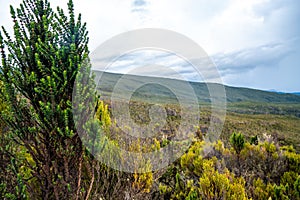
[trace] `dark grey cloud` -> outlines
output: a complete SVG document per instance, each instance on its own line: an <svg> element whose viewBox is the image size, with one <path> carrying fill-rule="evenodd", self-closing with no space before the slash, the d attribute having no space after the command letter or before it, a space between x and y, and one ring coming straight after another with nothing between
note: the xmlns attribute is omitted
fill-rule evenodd
<svg viewBox="0 0 300 200"><path fill-rule="evenodd" d="M252 70L258 67L276 67L278 63L282 60L294 50L290 45L281 43L273 43L271 44L267 44L257 47L250 48L237 51L225 54L218 54L213 56L213 59L217 66L222 76L244 73L248 71Z"/></svg>
<svg viewBox="0 0 300 200"><path fill-rule="evenodd" d="M300 71L299 64L300 49L299 45L300 39L299 38L281 43L274 43L246 49L224 54L218 54L213 56L213 59L217 65L220 73L225 84L229 85L254 88L267 90L274 89L285 92L300 91L300 82L299 75Z"/></svg>

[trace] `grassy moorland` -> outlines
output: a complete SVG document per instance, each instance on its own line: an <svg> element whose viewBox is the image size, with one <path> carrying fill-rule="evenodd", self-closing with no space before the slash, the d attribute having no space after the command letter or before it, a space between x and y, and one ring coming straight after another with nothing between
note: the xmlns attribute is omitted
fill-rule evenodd
<svg viewBox="0 0 300 200"><path fill-rule="evenodd" d="M119 81L120 74L105 74L97 84L99 93L95 93L94 80L90 78L91 68L89 64L88 35L86 24L81 21L81 16L75 16L73 1L69 0L67 11L52 9L48 0L24 0L18 9L10 8L13 25L13 36L4 27L0 32L0 55L2 61L0 65L0 199L23 200L35 199L39 200L102 199L123 200L174 199L197 200L300 199L299 108L300 96L224 86L227 96L227 115L220 139L211 143L207 138L207 130L210 122L221 122L216 116L210 117L213 109L207 88L216 88L217 84L190 83L196 94L196 108L200 108L200 119L183 131L177 127L186 119L181 115L184 111L190 115L199 114L197 109L184 109L178 102L177 96L183 96L190 107L192 95L185 89L186 83L179 80L134 76L125 77L119 91L115 91L113 86ZM165 123L161 120L148 129L131 126L120 128L120 122L127 122L131 118L139 125L148 125L152 120L149 112L160 114L164 110ZM120 117L117 122L109 96L114 96L115 103L123 103L127 96L130 116L122 115L129 110L125 107L116 110ZM171 85L177 88L176 96L166 86ZM148 81L150 84L134 89L137 85ZM165 109L151 109L154 104L158 104ZM135 137L145 133L152 137ZM185 139L193 139L188 144ZM175 150L183 150L179 155Z"/></svg>
<svg viewBox="0 0 300 200"><path fill-rule="evenodd" d="M300 97L292 94L282 94L251 89L224 86L226 92L227 110L225 124L222 132L221 139L227 144L229 137L232 132L243 132L247 138L254 136L272 135L281 145L292 145L300 152ZM138 115L134 113L139 113L139 117L140 121L149 121L148 110L153 104L173 105L171 109L178 110L180 106L174 93L168 88L158 84L146 84L133 92L130 100L136 104L143 104L143 106L136 106L130 111L134 117ZM210 97L206 84L193 82L188 82L194 89L198 99L200 111L201 111L199 125L203 132L207 131L210 121L211 110ZM175 80L163 78L146 77L131 75L126 75L122 82L129 92L138 83L151 82L158 83L164 83L167 85L175 85L182 94L190 98L190 95L184 90L179 90L186 82L179 80ZM103 73L99 85L98 89L102 95L102 99L109 103L114 86L122 76L121 74ZM118 94L121 99L124 94Z"/></svg>

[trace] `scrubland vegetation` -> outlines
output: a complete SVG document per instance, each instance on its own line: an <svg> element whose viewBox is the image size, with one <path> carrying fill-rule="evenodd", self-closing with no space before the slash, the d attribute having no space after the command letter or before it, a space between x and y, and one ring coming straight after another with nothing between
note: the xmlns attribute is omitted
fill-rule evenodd
<svg viewBox="0 0 300 200"><path fill-rule="evenodd" d="M171 143L176 134L176 128L180 122L180 108L170 100L165 106L168 121L162 130L153 130L155 137L144 139L127 136L118 126L111 112L109 102L102 101L94 91L96 86L89 77L91 70L88 59L88 40L86 26L81 20L81 16L75 17L72 0L68 4L68 15L60 9L54 11L46 0L24 0L19 9L10 8L14 25L14 36L10 36L3 28L0 37L0 46L2 62L0 66L0 87L1 91L0 102L1 119L0 128L0 199L191 199L300 199L300 164L299 143L300 123L297 97L288 95L284 97L290 99L295 107L290 104L266 104L265 111L259 108L259 113L251 112L256 109L257 102L229 104L229 111L220 140L208 145L204 140L207 133L207 127L210 120L210 110L206 103L201 111L201 118L199 124L195 124L196 130L190 148L178 159L166 168L155 171L150 170L156 164L143 158L142 153L159 150ZM142 160L144 173L137 171L131 173L116 170L98 160L91 147L100 147L102 152L116 154L122 159L120 152L112 152L96 132L88 149L82 142L90 138L80 137L98 126L108 139L117 146L139 154L137 158ZM151 104L139 98L131 102L130 111L136 122L141 124L149 122L148 109ZM80 91L83 104L72 104L74 87ZM79 115L86 123L84 127L74 123ZM75 82L76 77L82 78L82 82ZM78 115L74 115L74 106ZM280 96L269 94L275 98Z"/></svg>

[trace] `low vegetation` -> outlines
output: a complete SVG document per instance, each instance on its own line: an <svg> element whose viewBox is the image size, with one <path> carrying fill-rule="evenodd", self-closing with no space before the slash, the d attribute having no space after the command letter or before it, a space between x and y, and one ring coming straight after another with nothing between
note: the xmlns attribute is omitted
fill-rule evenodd
<svg viewBox="0 0 300 200"><path fill-rule="evenodd" d="M195 124L191 146L175 161L164 169L152 170L157 161L146 160L141 154L152 151L158 151L172 143L177 134L181 134L177 128L181 120L181 110L174 96L167 96L168 91L164 90L163 95L145 100L143 90L133 98L130 104L130 114L137 124L146 124L150 122L149 108L156 103L163 105L167 115L164 128L151 130L152 138L138 138L128 135L118 126L105 95L109 95L109 90L103 92L104 101L94 92L96 87L90 76L91 68L88 57L88 41L86 25L81 22L81 16L75 17L73 2L69 1L67 14L61 9L54 11L47 0L24 0L19 9L10 8L14 27L14 38L4 28L0 34L0 52L2 60L0 70L0 199L110 199L190 199L300 199L300 173L299 134L300 130L298 97L294 95L281 95L256 91L258 102L244 103L254 96L247 96L250 90L242 89L239 95L237 89L229 88L229 93L235 93L229 99L229 111L220 140L211 143L205 142L210 117L209 98L205 97L200 103L201 116L199 124ZM119 158L121 162L132 162L134 169L132 173L117 170L99 161L96 151ZM108 140L117 147L136 153L136 160L126 160L124 154L111 148L107 145ZM72 95L74 87L79 93L79 103L72 104L77 97ZM156 86L152 92L159 94ZM262 107L258 104L262 101L266 104ZM267 104L274 100L277 104ZM82 81L75 82L76 77ZM82 122L79 127L76 121ZM160 103L166 99L166 104Z"/></svg>

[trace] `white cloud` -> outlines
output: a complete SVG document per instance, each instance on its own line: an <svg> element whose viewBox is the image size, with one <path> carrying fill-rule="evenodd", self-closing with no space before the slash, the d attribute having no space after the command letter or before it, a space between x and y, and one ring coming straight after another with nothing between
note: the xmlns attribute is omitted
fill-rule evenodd
<svg viewBox="0 0 300 200"><path fill-rule="evenodd" d="M160 1L138 0L86 0L84 1L74 0L76 12L81 12L83 15L83 20L88 22L88 29L90 33L91 42L90 45L92 50L106 40L115 35L132 29L150 27L170 29L186 35L197 42L211 55L220 52L228 52L253 46L274 42L280 39L280 31L276 26L276 20L280 23L279 18L290 11L294 7L285 5L282 0L252 0L248 1L232 0L226 0L222 1L216 0L168 0ZM9 19L8 10L9 12L8 4L12 3L15 5L22 1L18 0L6 1L2 0L0 11L2 17L0 23L7 26ZM52 7L60 6L66 9L67 0L51 0ZM285 8L284 13L280 13L282 7ZM292 0L287 0L292 4ZM272 17L276 18L275 22Z"/></svg>
<svg viewBox="0 0 300 200"><path fill-rule="evenodd" d="M189 37L203 47L206 52L211 56L215 55L216 62L221 68L221 72L225 81L238 85L243 82L249 82L243 84L251 86L249 79L251 73L267 70L276 70L283 69L281 62L285 61L287 71L299 66L292 64L296 57L290 55L296 45L291 45L290 38L297 39L300 33L300 25L298 22L300 15L299 5L300 1L294 0L187 0L165 0L161 1L139 0L86 0L84 1L74 0L75 8L76 12L82 13L83 21L86 21L90 39L90 50L92 51L102 43L113 36L123 32L139 28L164 28L176 31ZM9 13L9 4L18 5L22 0L0 0L1 4L0 11L0 24L10 28L12 25ZM49 0L54 7L59 6L66 8L67 0ZM289 88L296 82L286 79L286 88ZM280 74L275 73L270 73L274 76L268 78L276 80ZM172 64L176 61L165 58L164 63ZM193 73L189 71L187 76L192 77ZM279 44L276 46L268 46L271 44ZM262 84L258 79L257 85ZM175 67L180 69L180 64ZM299 45L299 40L295 40ZM187 70L185 67L182 71ZM239 74L238 78L235 74Z"/></svg>

